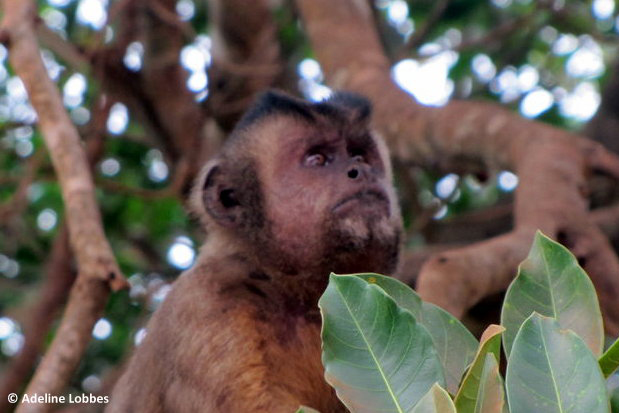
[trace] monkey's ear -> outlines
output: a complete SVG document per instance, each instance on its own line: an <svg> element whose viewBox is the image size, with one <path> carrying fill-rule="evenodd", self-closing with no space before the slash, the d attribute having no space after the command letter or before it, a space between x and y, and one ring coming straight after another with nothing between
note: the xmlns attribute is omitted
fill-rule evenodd
<svg viewBox="0 0 619 413"><path fill-rule="evenodd" d="M232 183L226 171L226 166L218 162L208 168L200 182L201 202L210 219L223 226L228 227L236 226L240 222L241 214L241 205L237 197L237 189Z"/></svg>

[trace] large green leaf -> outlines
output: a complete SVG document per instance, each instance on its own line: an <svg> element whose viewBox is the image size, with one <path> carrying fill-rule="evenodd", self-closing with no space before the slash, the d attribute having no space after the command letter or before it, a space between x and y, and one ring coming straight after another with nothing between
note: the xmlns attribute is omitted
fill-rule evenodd
<svg viewBox="0 0 619 413"><path fill-rule="evenodd" d="M454 401L459 413L472 413L476 412L477 406L480 402L478 399L479 395L479 390L487 355L493 356L497 362L500 360L500 351L501 335L505 330L502 326L494 325L490 325L482 335L481 342L473 363L463 379L459 390Z"/></svg>
<svg viewBox="0 0 619 413"><path fill-rule="evenodd" d="M546 316L557 319L562 328L570 329L577 333L584 340L597 357L602 353L604 336L602 318L596 293L591 281L572 254L564 247L538 231L528 257L520 265L518 275L507 290L501 317L501 323L506 329L503 338L504 347L507 355L509 356L514 339L521 325L534 311Z"/></svg>
<svg viewBox="0 0 619 413"><path fill-rule="evenodd" d="M502 377L501 377L497 360L493 354L487 353L485 357L475 404L474 409L474 413L502 413L505 408L505 397ZM457 413L461 413L460 408Z"/></svg>
<svg viewBox="0 0 619 413"><path fill-rule="evenodd" d="M410 311L419 323L423 325L431 336L434 346L437 350L443 367L448 391L454 394L457 392L460 381L464 372L474 358L478 343L476 339L460 321L445 310L430 303L423 302L414 290L397 279L379 274L367 273L365 274L354 274L359 277L382 288L399 306Z"/></svg>
<svg viewBox="0 0 619 413"><path fill-rule="evenodd" d="M534 313L522 325L514 341L507 368L506 385L509 406L511 413L565 413L569 412L588 413L608 413L610 410L604 377L595 358L582 339L570 330L562 329L556 320Z"/></svg>
<svg viewBox="0 0 619 413"><path fill-rule="evenodd" d="M435 382L444 383L441 364L431 339L425 329L417 323L410 311L400 308L382 289L355 276L342 276L331 274L327 288L319 302L323 320L322 338L323 342L322 360L325 367L325 379L336 389L337 395L352 412L380 412L384 411L409 412Z"/></svg>
<svg viewBox="0 0 619 413"><path fill-rule="evenodd" d="M421 399L411 413L456 413L456 409L448 393L439 385L436 382L432 387Z"/></svg>
<svg viewBox="0 0 619 413"><path fill-rule="evenodd" d="M607 350L602 356L599 360L600 366L605 377L609 377L619 366L619 340L616 340Z"/></svg>

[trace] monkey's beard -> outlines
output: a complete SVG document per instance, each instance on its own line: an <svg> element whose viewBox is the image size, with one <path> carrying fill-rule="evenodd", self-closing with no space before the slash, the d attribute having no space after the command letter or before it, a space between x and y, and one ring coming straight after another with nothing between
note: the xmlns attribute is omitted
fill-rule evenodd
<svg viewBox="0 0 619 413"><path fill-rule="evenodd" d="M272 268L289 275L303 275L303 277L326 281L330 272L340 273L372 272L391 274L396 268L400 249L401 229L401 221L398 213L386 214L363 213L358 211L344 216L335 215L325 218L319 228L315 227L295 237L280 234L272 225L267 225L252 242L253 248L260 245L257 260L267 268Z"/></svg>
<svg viewBox="0 0 619 413"><path fill-rule="evenodd" d="M401 229L401 223L399 218L383 215L377 216L361 214L331 220L324 233L322 243L324 247L323 261L322 265L327 271L339 273L372 272L387 274L392 273L396 268L400 249Z"/></svg>

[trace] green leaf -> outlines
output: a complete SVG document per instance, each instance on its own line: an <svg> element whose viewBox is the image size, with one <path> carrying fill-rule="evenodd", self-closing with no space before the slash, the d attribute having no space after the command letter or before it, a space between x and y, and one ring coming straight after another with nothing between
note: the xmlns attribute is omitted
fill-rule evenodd
<svg viewBox="0 0 619 413"><path fill-rule="evenodd" d="M605 380L595 358L582 339L570 330L562 329L556 320L534 313L522 325L513 343L513 347L508 362L506 377L506 386L509 405L511 413L562 413L566 412L609 413L609 408Z"/></svg>
<svg viewBox="0 0 619 413"><path fill-rule="evenodd" d="M331 274L327 288L319 301L323 322L322 334L323 346L322 360L325 367L325 379L335 388L339 398L353 412L373 412L384 411L409 412L435 382L444 383L442 369L438 355L426 330L416 322L412 314L407 310L401 309L382 289L355 276Z"/></svg>
<svg viewBox="0 0 619 413"><path fill-rule="evenodd" d="M459 320L443 309L433 304L424 302L422 305L422 318L418 320L428 331L442 363L446 380L447 390L453 394L456 394L464 373L474 358L476 350L478 346L478 342L475 338Z"/></svg>
<svg viewBox="0 0 619 413"><path fill-rule="evenodd" d="M501 334L505 331L504 327L496 325L490 325L484 332L482 336L480 345L471 367L467 372L458 391L454 401L459 413L475 413L479 402L479 392L480 384L483 379L483 372L485 365L487 355L493 356L497 362L500 360L500 352Z"/></svg>
<svg viewBox="0 0 619 413"><path fill-rule="evenodd" d="M385 291L399 306L410 311L419 323L425 327L428 332L439 355L444 372L448 391L454 394L457 392L460 381L466 369L473 360L478 344L477 340L459 320L443 309L432 304L423 302L414 290L397 279L379 274L367 273L355 275L370 283L375 284Z"/></svg>
<svg viewBox="0 0 619 413"><path fill-rule="evenodd" d="M619 366L619 338L611 345L601 357L599 361L600 366L605 377L609 377Z"/></svg>
<svg viewBox="0 0 619 413"><path fill-rule="evenodd" d="M309 407L305 406L300 406L298 410L294 413L319 413L319 411Z"/></svg>
<svg viewBox="0 0 619 413"><path fill-rule="evenodd" d="M436 382L432 387L421 399L412 411L412 413L456 413L456 409L448 393Z"/></svg>
<svg viewBox="0 0 619 413"><path fill-rule="evenodd" d="M369 283L374 284L381 288L384 291L400 306L410 311L417 320L422 319L422 301L418 294L410 287L402 282L392 277L374 273L361 273L357 274L353 274Z"/></svg>
<svg viewBox="0 0 619 413"><path fill-rule="evenodd" d="M566 248L547 237L538 231L528 257L520 265L518 274L507 291L501 315L501 323L506 329L503 338L505 352L509 356L514 339L521 325L534 311L546 316L556 318L562 328L571 329L583 339L595 355L599 356L602 352L604 335L602 318L596 293L592 282L571 253Z"/></svg>
<svg viewBox="0 0 619 413"><path fill-rule="evenodd" d="M485 357L484 363L475 404L474 413L502 413L506 407L505 402L505 398L502 378L499 371L499 366L497 360L493 354L487 353ZM462 411L458 410L459 413Z"/></svg>

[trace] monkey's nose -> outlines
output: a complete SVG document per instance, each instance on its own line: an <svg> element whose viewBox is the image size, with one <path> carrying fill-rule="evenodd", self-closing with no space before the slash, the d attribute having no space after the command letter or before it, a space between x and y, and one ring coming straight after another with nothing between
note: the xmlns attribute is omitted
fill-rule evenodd
<svg viewBox="0 0 619 413"><path fill-rule="evenodd" d="M357 167L350 168L347 174L350 179L357 179L360 175L360 173Z"/></svg>

